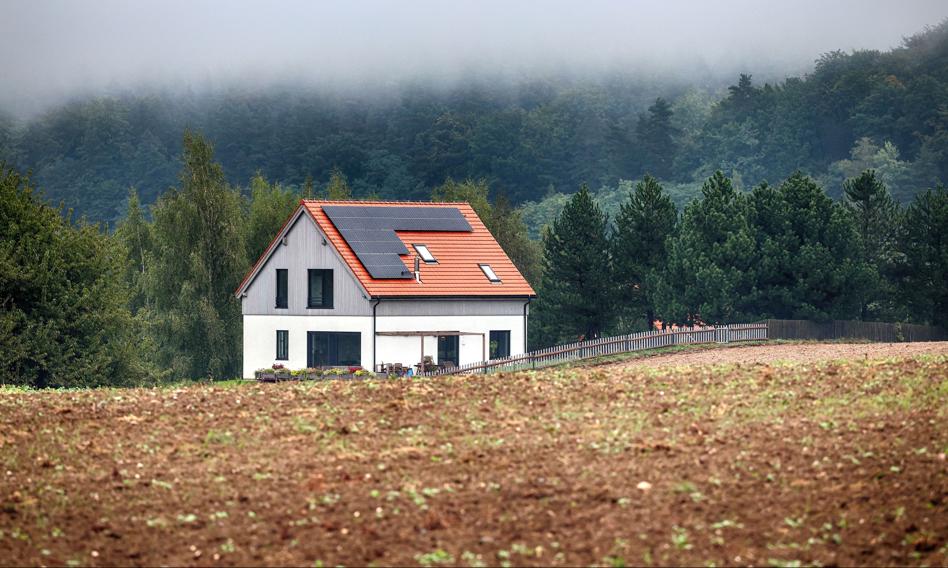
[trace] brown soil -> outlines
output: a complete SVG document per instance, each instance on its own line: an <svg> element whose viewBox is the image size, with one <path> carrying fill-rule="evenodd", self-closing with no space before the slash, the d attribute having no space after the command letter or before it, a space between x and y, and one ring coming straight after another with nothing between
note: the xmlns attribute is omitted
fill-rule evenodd
<svg viewBox="0 0 948 568"><path fill-rule="evenodd" d="M454 564L471 565L705 564L946 565L948 527L948 357L771 366L760 364L727 367L554 369L535 373L394 381L258 384L157 389L38 392L0 389L0 563L40 565Z"/></svg>
<svg viewBox="0 0 948 568"><path fill-rule="evenodd" d="M896 357L906 357L929 354L933 355L948 354L948 342L919 342L915 343L810 343L761 345L741 347L737 346L705 349L651 356L608 364L621 367L632 366L663 366L748 363L811 362L841 360L877 359Z"/></svg>

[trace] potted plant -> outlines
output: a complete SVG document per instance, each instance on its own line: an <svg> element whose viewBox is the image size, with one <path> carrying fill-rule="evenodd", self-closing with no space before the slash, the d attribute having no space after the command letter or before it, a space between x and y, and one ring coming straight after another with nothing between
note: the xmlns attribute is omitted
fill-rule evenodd
<svg viewBox="0 0 948 568"><path fill-rule="evenodd" d="M276 371L272 368L263 368L255 371L255 378L260 381L267 382L272 382L276 381Z"/></svg>
<svg viewBox="0 0 948 568"><path fill-rule="evenodd" d="M317 380L323 377L323 373L321 369L315 368L310 367L305 369L303 373L303 378L307 380Z"/></svg>
<svg viewBox="0 0 948 568"><path fill-rule="evenodd" d="M289 380L292 376L290 370L281 364L274 364L273 369L275 373L275 380Z"/></svg>

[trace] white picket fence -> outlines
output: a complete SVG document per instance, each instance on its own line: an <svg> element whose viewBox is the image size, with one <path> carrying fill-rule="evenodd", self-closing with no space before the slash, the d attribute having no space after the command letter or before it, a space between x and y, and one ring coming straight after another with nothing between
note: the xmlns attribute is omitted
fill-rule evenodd
<svg viewBox="0 0 948 568"><path fill-rule="evenodd" d="M648 350L678 345L739 342L744 341L766 340L768 336L766 322L759 323L718 326L680 328L636 333L621 336L607 337L556 346L523 354L426 372L423 376L511 371L544 367L569 362L617 354Z"/></svg>

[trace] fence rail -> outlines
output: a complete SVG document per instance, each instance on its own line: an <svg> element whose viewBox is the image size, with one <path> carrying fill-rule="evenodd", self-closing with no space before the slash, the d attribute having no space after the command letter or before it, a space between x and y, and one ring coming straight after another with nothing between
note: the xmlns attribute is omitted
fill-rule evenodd
<svg viewBox="0 0 948 568"><path fill-rule="evenodd" d="M509 357L471 363L452 368L435 370L422 374L428 376L452 374L481 373L539 368L569 362L616 354L634 352L678 345L684 345L714 343L727 343L768 339L768 326L766 322L710 327L695 327L635 333L621 336L602 338L556 346Z"/></svg>
<svg viewBox="0 0 948 568"><path fill-rule="evenodd" d="M783 320L771 319L764 322L767 326L769 339L798 339L819 340L860 339L879 342L902 342L935 341L948 339L948 335L944 329L934 326L899 323L871 322L842 320L834 320L823 322L804 320Z"/></svg>

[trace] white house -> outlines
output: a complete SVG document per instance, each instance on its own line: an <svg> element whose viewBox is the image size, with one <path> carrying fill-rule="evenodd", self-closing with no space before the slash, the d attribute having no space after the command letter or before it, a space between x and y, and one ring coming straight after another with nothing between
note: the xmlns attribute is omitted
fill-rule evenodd
<svg viewBox="0 0 948 568"><path fill-rule="evenodd" d="M280 363L293 370L307 367L356 366L380 371L387 363L413 367L429 355L437 365L459 365L526 352L529 304L536 294L467 203L449 203L303 200L236 290L243 312L243 377L254 377L254 370Z"/></svg>

